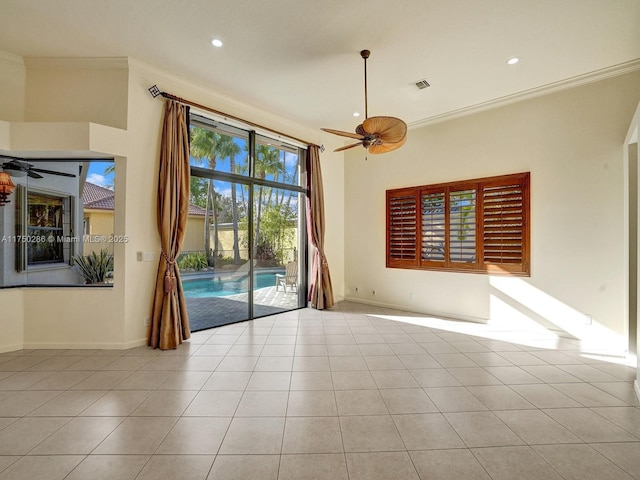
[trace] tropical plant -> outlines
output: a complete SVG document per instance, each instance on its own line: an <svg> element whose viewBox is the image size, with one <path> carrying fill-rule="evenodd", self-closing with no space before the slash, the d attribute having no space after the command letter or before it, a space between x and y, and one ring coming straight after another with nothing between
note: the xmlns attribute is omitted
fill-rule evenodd
<svg viewBox="0 0 640 480"><path fill-rule="evenodd" d="M177 263L180 270L191 269L198 271L208 268L208 261L207 257L204 253L200 252L193 252L183 256L183 257L179 259Z"/></svg>
<svg viewBox="0 0 640 480"><path fill-rule="evenodd" d="M86 284L91 284L104 283L113 270L113 255L109 253L107 249L102 249L99 253L93 252L86 256L78 255L73 258L74 265L77 266L77 273L82 276Z"/></svg>

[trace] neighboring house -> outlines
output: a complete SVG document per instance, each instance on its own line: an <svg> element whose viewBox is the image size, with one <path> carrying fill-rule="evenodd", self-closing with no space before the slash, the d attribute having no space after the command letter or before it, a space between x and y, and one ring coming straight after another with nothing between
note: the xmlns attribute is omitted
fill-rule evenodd
<svg viewBox="0 0 640 480"><path fill-rule="evenodd" d="M84 208L83 230L84 236L84 251L85 255L103 248L113 251L113 245L109 242L109 238L114 232L114 219L115 197L114 191L86 181L82 196ZM191 203L189 207L189 215L186 235L183 246L183 251L203 250L203 240L205 209ZM127 236L126 231L123 236ZM100 241L105 238L105 242Z"/></svg>

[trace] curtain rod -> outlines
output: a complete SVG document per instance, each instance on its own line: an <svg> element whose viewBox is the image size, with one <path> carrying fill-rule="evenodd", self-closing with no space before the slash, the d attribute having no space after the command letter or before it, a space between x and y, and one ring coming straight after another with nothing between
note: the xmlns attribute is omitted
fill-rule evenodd
<svg viewBox="0 0 640 480"><path fill-rule="evenodd" d="M160 96L212 113L243 123L252 127L258 128L280 136L288 138L309 146L316 145L316 143L307 141L264 126L214 109L197 103L160 90L156 85L154 85L148 89L153 98ZM319 147L322 152L325 150L323 145Z"/></svg>

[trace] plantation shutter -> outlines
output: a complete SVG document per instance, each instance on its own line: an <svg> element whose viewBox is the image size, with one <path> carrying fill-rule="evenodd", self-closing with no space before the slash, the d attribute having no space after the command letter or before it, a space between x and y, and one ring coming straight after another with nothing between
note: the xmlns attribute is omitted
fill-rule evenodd
<svg viewBox="0 0 640 480"><path fill-rule="evenodd" d="M414 188L400 191L387 192L387 257L386 262L388 267L404 267L417 265L418 261L417 237L418 233L418 192Z"/></svg>
<svg viewBox="0 0 640 480"><path fill-rule="evenodd" d="M527 221L529 207L528 188L529 174L511 176L501 181L483 183L482 187L483 245L482 259L484 264L484 268L490 271L501 270L515 273L528 271L527 259L528 255L528 243L529 239Z"/></svg>

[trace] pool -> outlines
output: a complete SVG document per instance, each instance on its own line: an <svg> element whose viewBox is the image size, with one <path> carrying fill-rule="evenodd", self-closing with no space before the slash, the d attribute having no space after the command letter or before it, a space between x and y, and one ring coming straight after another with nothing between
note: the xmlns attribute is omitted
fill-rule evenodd
<svg viewBox="0 0 640 480"><path fill-rule="evenodd" d="M247 293L249 286L249 278L247 274L239 277L234 277L232 274L227 276L224 275L211 277L184 279L182 283L185 297L190 298L196 298L219 297ZM254 290L257 289L276 285L276 273L272 272L270 273L258 273L254 279Z"/></svg>

